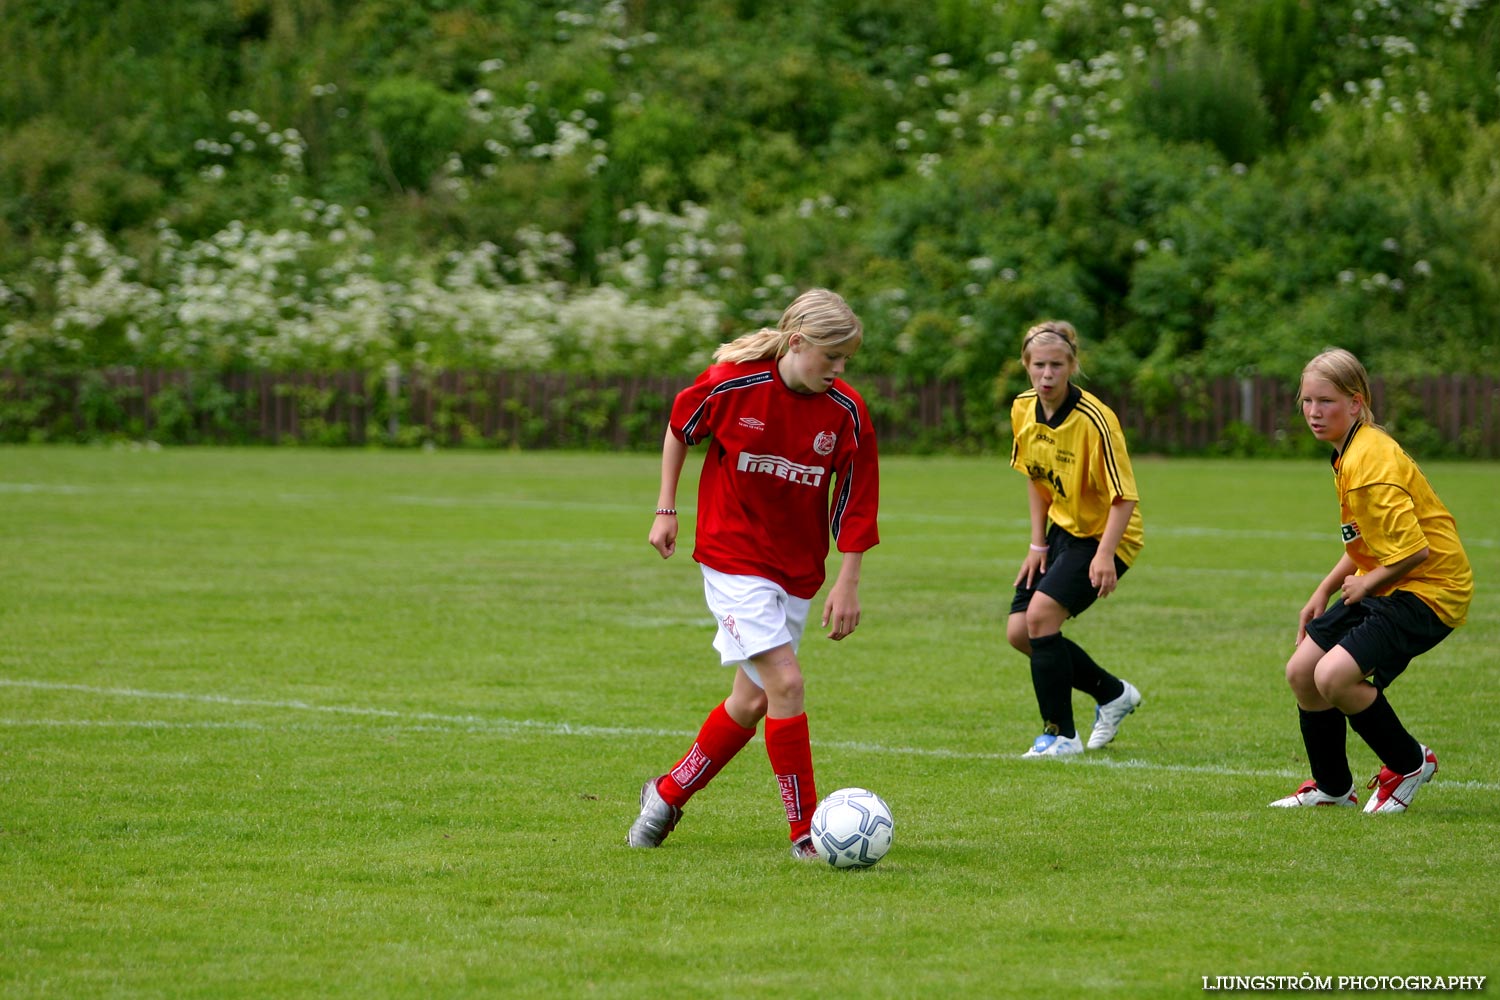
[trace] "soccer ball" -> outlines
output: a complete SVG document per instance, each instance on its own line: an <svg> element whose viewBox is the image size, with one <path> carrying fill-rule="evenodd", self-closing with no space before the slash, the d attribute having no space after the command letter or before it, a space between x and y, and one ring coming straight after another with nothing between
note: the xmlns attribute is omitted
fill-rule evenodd
<svg viewBox="0 0 1500 1000"><path fill-rule="evenodd" d="M877 863L891 847L894 821L887 804L876 793L860 788L844 788L829 794L818 805L811 820L811 835L818 858L837 868L867 868Z"/></svg>

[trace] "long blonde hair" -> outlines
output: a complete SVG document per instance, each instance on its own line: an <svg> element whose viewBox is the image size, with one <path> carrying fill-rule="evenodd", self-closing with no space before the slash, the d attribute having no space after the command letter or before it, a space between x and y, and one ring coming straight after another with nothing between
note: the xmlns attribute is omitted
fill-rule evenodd
<svg viewBox="0 0 1500 1000"><path fill-rule="evenodd" d="M1341 348L1327 348L1311 360L1304 368L1302 374L1303 379L1310 375L1327 381L1338 392L1348 397L1359 399L1362 405L1359 422L1379 428L1374 414L1369 376L1363 365L1353 353Z"/></svg>
<svg viewBox="0 0 1500 1000"><path fill-rule="evenodd" d="M856 347L862 341L863 331L861 321L841 296L825 288L814 288L802 293L784 311L776 329L763 328L721 345L714 354L714 361L734 363L778 358L788 351L792 334L800 334L811 344L818 347L826 347L853 342Z"/></svg>
<svg viewBox="0 0 1500 1000"><path fill-rule="evenodd" d="M1023 366L1029 366L1032 347L1050 344L1060 344L1068 350L1072 363L1070 376L1082 374L1078 359L1078 333L1071 323L1061 320L1048 320L1037 324L1029 329L1023 338L1021 357Z"/></svg>

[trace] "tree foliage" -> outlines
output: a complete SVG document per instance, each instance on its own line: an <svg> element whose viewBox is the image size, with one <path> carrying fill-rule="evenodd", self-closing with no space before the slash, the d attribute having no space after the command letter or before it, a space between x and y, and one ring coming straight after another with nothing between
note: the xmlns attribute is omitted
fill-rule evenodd
<svg viewBox="0 0 1500 1000"><path fill-rule="evenodd" d="M1471 0L1168 0L1149 5L1078 0L794 0L302 0L177 3L169 19L146 0L54 0L0 6L0 368L77 368L115 364L232 368L434 366L692 369L723 339L771 320L800 287L826 283L850 298L871 331L859 364L896 375L961 377L979 387L1013 375L1020 331L1043 316L1068 317L1083 331L1092 375L1155 393L1183 374L1294 373L1310 353L1339 342L1391 373L1500 370L1500 5Z"/></svg>

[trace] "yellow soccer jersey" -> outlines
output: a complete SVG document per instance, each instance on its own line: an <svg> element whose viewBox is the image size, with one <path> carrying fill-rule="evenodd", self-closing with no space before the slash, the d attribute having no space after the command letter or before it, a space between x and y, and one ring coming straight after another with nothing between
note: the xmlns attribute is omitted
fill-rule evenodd
<svg viewBox="0 0 1500 1000"><path fill-rule="evenodd" d="M1053 524L1078 537L1102 538L1113 501L1139 499L1122 429L1114 412L1091 393L1069 385L1068 396L1049 422L1045 419L1034 389L1020 393L1011 408L1014 437L1011 465L1034 481L1050 498L1048 515ZM1132 564L1144 544L1141 512L1137 505L1115 553L1127 566Z"/></svg>
<svg viewBox="0 0 1500 1000"><path fill-rule="evenodd" d="M1457 533L1455 520L1432 489L1421 470L1393 438L1380 429L1357 423L1350 431L1339 454L1333 457L1334 476L1340 504L1342 542L1362 575L1381 565L1392 565L1426 547L1431 552L1425 561L1402 579L1378 593L1406 590L1426 602L1446 625L1456 627L1464 623L1473 590L1472 570Z"/></svg>

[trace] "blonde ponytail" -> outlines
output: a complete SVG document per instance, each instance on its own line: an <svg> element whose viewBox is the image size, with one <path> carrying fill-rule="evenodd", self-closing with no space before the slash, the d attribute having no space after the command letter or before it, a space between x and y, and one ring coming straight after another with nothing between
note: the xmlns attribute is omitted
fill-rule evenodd
<svg viewBox="0 0 1500 1000"><path fill-rule="evenodd" d="M721 345L714 354L714 361L733 363L778 358L788 351L792 334L799 334L814 346L825 347L862 341L863 331L861 321L841 296L827 289L815 288L802 293L783 313L776 329L763 328Z"/></svg>

